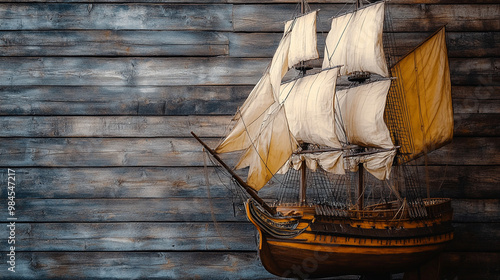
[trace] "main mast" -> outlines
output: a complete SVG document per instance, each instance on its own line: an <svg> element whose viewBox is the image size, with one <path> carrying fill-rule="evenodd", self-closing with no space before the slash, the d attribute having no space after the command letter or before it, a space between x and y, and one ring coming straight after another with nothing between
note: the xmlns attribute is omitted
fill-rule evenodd
<svg viewBox="0 0 500 280"><path fill-rule="evenodd" d="M307 182L307 168L305 162L303 162L300 169L301 174L300 175L300 182L299 201L299 205L304 205L306 204ZM300 62L300 65L295 68L300 71L302 76L306 76L305 75L308 69L311 69L305 66L304 62ZM305 14L305 4L306 6L305 0L301 0L301 15ZM303 144L301 148L304 150L307 146L307 144Z"/></svg>

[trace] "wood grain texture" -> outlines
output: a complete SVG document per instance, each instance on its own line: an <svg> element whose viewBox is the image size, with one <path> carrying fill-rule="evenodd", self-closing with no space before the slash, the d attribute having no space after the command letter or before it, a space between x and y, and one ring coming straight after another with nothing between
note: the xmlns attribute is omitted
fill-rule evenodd
<svg viewBox="0 0 500 280"><path fill-rule="evenodd" d="M232 31L232 5L181 5L157 4L153 5L135 4L77 3L16 3L12 4L0 4L0 30L86 30L90 29L105 30L206 30Z"/></svg>
<svg viewBox="0 0 500 280"><path fill-rule="evenodd" d="M194 131L200 136L222 137L230 128L231 116L174 116L150 117L140 116L116 116L112 117L106 116L99 117L93 116L35 117L0 117L1 128L0 137L117 137L144 138L167 137L190 137L190 131Z"/></svg>
<svg viewBox="0 0 500 280"><path fill-rule="evenodd" d="M90 86L78 87L56 86L8 86L0 88L0 115L74 115L89 116L102 115L106 116L113 115L167 115L220 114L233 115L237 107L241 105L251 91L252 86L170 86L162 87L140 86L129 87L125 86Z"/></svg>
<svg viewBox="0 0 500 280"><path fill-rule="evenodd" d="M210 222L214 220L219 221L247 221L243 215L235 215L231 202L226 198L167 198L135 199L28 199L16 199L17 207L16 214L18 218L17 222L62 222L67 223L90 222ZM5 221L9 213L5 212L0 214L0 218Z"/></svg>
<svg viewBox="0 0 500 280"><path fill-rule="evenodd" d="M23 241L15 248L19 251L67 251L71 252L78 251L169 251L256 251L256 231L251 223L230 223L226 222L220 223L209 222L189 223L141 222L111 223L16 223L17 239Z"/></svg>
<svg viewBox="0 0 500 280"><path fill-rule="evenodd" d="M398 32L433 32L445 24L447 27L447 31L472 31L479 32L500 30L500 20L497 15L500 14L500 7L494 4L488 5L424 5L411 5L389 4L388 9L392 22L392 30ZM234 5L234 30L238 31L253 32L257 31L276 32L282 31L283 22L289 20L289 15L293 13L295 5L275 4L277 5ZM318 30L324 32L328 32L330 27L329 19L342 11L345 5L311 5L311 9L321 9L320 20L318 23Z"/></svg>
<svg viewBox="0 0 500 280"><path fill-rule="evenodd" d="M125 279L136 278L159 279L275 279L261 265L256 252L255 229L246 221L239 199L233 199L228 178L220 175L213 166L203 167L204 158L201 148L189 133L192 129L212 146L218 142L237 107L241 105L269 62L281 36L283 23L297 6L295 0L104 0L100 1L76 0L0 0L0 174L0 182L7 182L6 168L16 169L16 200L17 230L16 273L0 276L15 279ZM442 25L447 24L447 44L450 63L455 126L453 143L430 154L427 168L419 161L418 176L428 180L434 196L453 198L455 239L440 257L443 279L498 279L500 258L500 146L500 44L500 7L497 0L390 0L388 4L393 27L390 34L396 42L395 57L404 54ZM333 15L343 7L351 6L351 0L310 0L312 8L320 8L319 30L320 54ZM0 269L5 270L6 247L0 246ZM275 189L267 188L259 193L267 199L272 199ZM0 211L0 227L6 227L7 211ZM0 239L6 240L8 231L0 230ZM6 188L0 188L0 198L6 198ZM334 278L355 280L358 275ZM227 159L231 164L237 157L230 155Z"/></svg>
<svg viewBox="0 0 500 280"><path fill-rule="evenodd" d="M244 33L193 31L159 31L141 30L137 31L121 30L79 30L71 31L65 30L49 31L0 31L0 40L1 56L26 56L30 57L47 56L181 56L219 56L223 55L233 57L272 57L277 47L282 34L278 33ZM500 32L449 32L446 34L448 53L450 57L484 57L497 56L500 45ZM392 55L401 56L407 53L429 36L429 32L411 33L391 33L383 36L392 36L397 47ZM324 43L327 33L318 33L318 51L323 57Z"/></svg>
<svg viewBox="0 0 500 280"><path fill-rule="evenodd" d="M0 31L0 46L2 50L0 56L153 56L217 56L229 54L229 42L227 37L220 32L184 31L152 31L148 30L134 31L112 30L80 30L76 31L61 30L57 31Z"/></svg>
<svg viewBox="0 0 500 280"><path fill-rule="evenodd" d="M185 198L115 199L28 199L17 199L16 204L20 208L15 212L19 217L17 222L70 222L74 223L83 222L210 222L214 219L219 222L246 221L246 216L235 215L231 202L226 198ZM500 199L453 199L452 204L454 211L453 222L481 222L496 223L500 222ZM1 220L6 220L8 214L6 210L0 216Z"/></svg>
<svg viewBox="0 0 500 280"><path fill-rule="evenodd" d="M11 167L31 167L35 166L56 167L74 167L91 166L96 167L129 166L203 166L203 154L199 143L192 138L61 138L1 138L0 143L0 162L8 162ZM452 143L429 154L428 159L428 165L500 165L500 147L496 144L500 139L496 137L476 137L472 138L460 137L454 139ZM229 164L236 163L237 155L223 155ZM208 146L214 147L219 140L207 139Z"/></svg>
<svg viewBox="0 0 500 280"><path fill-rule="evenodd" d="M264 58L226 58L222 57L204 58L181 58L177 57L159 58L126 58L48 57L31 58L21 57L0 57L0 86L52 85L57 86L164 86L199 85L253 85L259 80L263 72L270 61ZM451 81L453 85L476 85L495 86L499 76L500 58L478 58L473 60L462 58L450 58Z"/></svg>
<svg viewBox="0 0 500 280"><path fill-rule="evenodd" d="M223 137L232 127L231 116L192 116L58 116L54 117L46 116L0 116L0 137L113 137L149 138L162 137L191 137L190 131L196 132L198 136ZM489 114L472 113L468 114L455 114L454 136L500 136L500 114Z"/></svg>
<svg viewBox="0 0 500 280"><path fill-rule="evenodd" d="M268 279L273 277L260 264L255 252L209 252L201 254L197 252L166 252L159 251L155 252L33 252L19 253L15 272L10 279L65 279L69 278L76 279L134 279L138 278L157 279L179 279L202 278L207 277L211 279L230 279L236 275L248 279Z"/></svg>
<svg viewBox="0 0 500 280"><path fill-rule="evenodd" d="M18 252L24 252L65 251L70 252L103 251L127 252L138 251L244 251L255 252L258 246L256 231L253 225L247 222L199 222L179 223L157 222L138 222L80 223L16 223L17 235L18 240L22 240L16 248ZM446 251L451 252L455 251L466 252L472 248L486 252L494 252L500 245L500 223L454 223L455 235L454 240L446 247Z"/></svg>
<svg viewBox="0 0 500 280"><path fill-rule="evenodd" d="M184 197L197 198L232 198L232 192L228 177L218 173L215 168L209 166L206 170L209 182L208 189L205 177L205 167L189 167L188 172L185 167L132 167L93 168L89 167L75 168L37 168L16 168L17 181L21 188L16 195L20 198L133 198L156 198L173 197L180 198ZM430 166L428 170L430 188L435 191L435 196L442 197L478 199L484 199L500 197L500 166ZM273 190L262 189L260 193L271 198ZM422 166L417 172L422 176L422 182L425 182L425 171ZM6 173L0 172L0 180L7 181ZM6 189L0 189L0 197L6 196Z"/></svg>
<svg viewBox="0 0 500 280"><path fill-rule="evenodd" d="M500 46L500 32L446 32L446 38L447 48L449 57L485 57L498 56L498 49ZM230 46L229 51L231 57L272 57L281 37L281 33L227 33ZM401 56L406 54L426 39L433 32L406 32L404 33L384 33L384 38L388 37L393 39L395 44L392 53L386 50L386 55L390 54L396 56ZM327 33L323 32L318 34L318 52L322 58L324 54L324 44Z"/></svg>
<svg viewBox="0 0 500 280"><path fill-rule="evenodd" d="M150 115L162 116L187 115L233 115L249 94L253 86L136 86L132 87L122 86L81 86L76 87L60 86L6 86L0 87L0 115L7 116L30 115L47 115L51 116L60 115L84 116L137 115L145 116ZM480 122L485 132L475 131L481 129L472 127L465 129L479 135L488 131L495 131L497 118L491 118L487 114L498 114L500 110L500 87L487 85L493 83L493 77L483 85L469 86L452 86L452 94L457 130L462 131L461 125ZM490 121L480 121L486 117ZM460 123L463 119L464 123Z"/></svg>
<svg viewBox="0 0 500 280"><path fill-rule="evenodd" d="M297 0L218 0L101 0L100 3L149 3L153 4L157 3L188 4L215 4L222 3L245 4L278 4L289 3L296 4ZM390 3L401 4L469 4L471 0L391 0ZM44 3L95 3L95 0L2 0L0 3L35 3L39 2ZM324 4L326 3L335 4L354 4L354 0L311 0L306 3L320 3ZM474 3L480 4L497 3L497 0L478 0Z"/></svg>
<svg viewBox="0 0 500 280"><path fill-rule="evenodd" d="M179 279L209 275L211 279L227 279L237 275L247 279L276 279L263 269L254 252L215 252L205 253L202 258L198 252L162 252L157 252L20 252L17 273L11 279L60 279L69 277L76 278L109 278L113 279L136 278L161 279ZM443 265L447 279L453 279L458 276L462 279L494 279L498 272L499 253L479 253L471 254L467 252L448 252L441 255L440 261ZM344 276L331 279L358 279L360 276Z"/></svg>

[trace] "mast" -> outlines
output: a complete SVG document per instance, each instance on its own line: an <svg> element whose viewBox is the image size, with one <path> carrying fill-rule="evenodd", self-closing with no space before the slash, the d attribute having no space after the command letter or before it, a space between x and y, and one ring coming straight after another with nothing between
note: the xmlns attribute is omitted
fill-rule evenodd
<svg viewBox="0 0 500 280"><path fill-rule="evenodd" d="M306 204L307 182L307 168L304 160L302 163L300 170L300 182L299 201L299 205L303 206ZM304 62L301 62L299 66L296 69L301 71L302 76L305 76L307 70L308 70L306 66L305 67ZM301 15L305 14L305 0L301 0ZM306 145L302 145L302 149L306 149Z"/></svg>

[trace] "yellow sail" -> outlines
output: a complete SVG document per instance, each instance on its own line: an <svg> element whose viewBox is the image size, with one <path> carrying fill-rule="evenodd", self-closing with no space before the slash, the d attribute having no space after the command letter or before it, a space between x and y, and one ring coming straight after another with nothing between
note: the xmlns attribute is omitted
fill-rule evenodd
<svg viewBox="0 0 500 280"><path fill-rule="evenodd" d="M443 146L451 141L453 136L453 113L451 95L451 86L447 52L445 40L445 29L443 28L403 58L391 69L393 76L397 77L392 85L386 106L385 118L395 144L401 146L398 158L398 163L408 162ZM399 91L403 96L397 96Z"/></svg>

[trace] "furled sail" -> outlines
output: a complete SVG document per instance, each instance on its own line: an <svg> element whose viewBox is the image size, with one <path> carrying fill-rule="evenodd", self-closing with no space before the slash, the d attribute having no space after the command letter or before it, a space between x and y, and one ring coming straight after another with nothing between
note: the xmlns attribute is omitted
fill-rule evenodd
<svg viewBox="0 0 500 280"><path fill-rule="evenodd" d="M389 131L384 121L384 112L387 94L391 83L391 79L386 79L379 81L365 84L342 90L338 90L336 94L336 118L338 119L336 128L339 139L344 145L357 145L367 148L375 148L384 150L361 157L350 157L351 172L357 170L357 163L364 163L365 169L376 177L381 180L385 180L389 174L395 153L395 148L392 142Z"/></svg>
<svg viewBox="0 0 500 280"><path fill-rule="evenodd" d="M328 68L337 65L343 65L340 74L346 75L355 71L364 71L378 74L384 77L388 77L389 75L383 50L382 38L384 15L384 8L385 2L380 2L339 17L332 19L331 29L327 37L324 55L323 68Z"/></svg>
<svg viewBox="0 0 500 280"><path fill-rule="evenodd" d="M263 76L254 88L243 105L238 111L234 118L236 122L230 133L215 150L218 153L223 153L244 150L243 154L236 168L250 167L247 182L252 187L256 190L260 189L283 165L297 148L297 143L294 138L289 132L283 104L279 102L280 87L282 78L293 64L318 57L317 46L311 47L311 40L316 46L316 21L317 11L313 12L296 18L286 23L285 31L271 62Z"/></svg>
<svg viewBox="0 0 500 280"><path fill-rule="evenodd" d="M402 96L389 96L386 111L386 118L395 142L401 146L401 154L398 159L398 163L410 161L441 147L451 141L453 136L453 113L451 95L451 87L450 76L445 38L445 31L444 27L398 62L391 70L398 79L394 81L393 86L401 89ZM389 94L397 94L396 89ZM403 120L404 127L400 125ZM403 109L398 111L398 107ZM399 131L403 128L404 132Z"/></svg>

